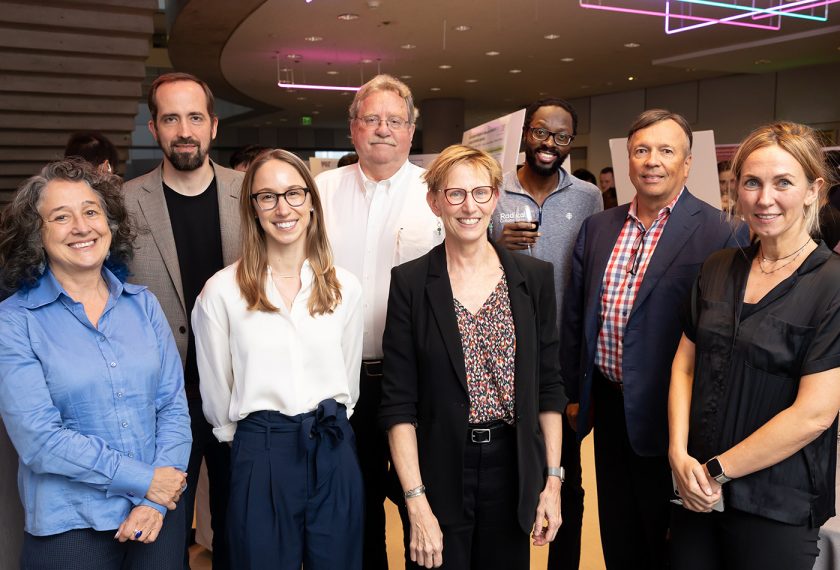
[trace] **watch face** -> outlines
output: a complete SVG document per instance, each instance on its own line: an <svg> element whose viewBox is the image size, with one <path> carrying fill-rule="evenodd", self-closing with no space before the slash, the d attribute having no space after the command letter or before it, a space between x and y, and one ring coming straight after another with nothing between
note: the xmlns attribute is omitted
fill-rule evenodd
<svg viewBox="0 0 840 570"><path fill-rule="evenodd" d="M715 478L719 477L723 474L723 470L719 460L715 457L707 462L706 465L708 471L711 477Z"/></svg>

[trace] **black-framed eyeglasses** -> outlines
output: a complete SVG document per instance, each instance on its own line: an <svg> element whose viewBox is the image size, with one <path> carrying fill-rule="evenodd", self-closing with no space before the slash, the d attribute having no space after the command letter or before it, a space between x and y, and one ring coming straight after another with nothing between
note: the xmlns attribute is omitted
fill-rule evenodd
<svg viewBox="0 0 840 570"><path fill-rule="evenodd" d="M409 121L403 119L395 116L384 118L382 118L376 115L368 115L361 117L355 117L367 128L377 128L383 121L391 131L398 131L404 129L410 124Z"/></svg>
<svg viewBox="0 0 840 570"><path fill-rule="evenodd" d="M568 146L574 140L575 136L562 132L552 132L544 128L538 127L527 127L527 133L536 141L541 142L546 141L549 137L553 137L554 143L558 146Z"/></svg>
<svg viewBox="0 0 840 570"><path fill-rule="evenodd" d="M266 211L273 210L277 205L280 197L283 197L290 207L298 207L304 204L306 200L306 194L310 192L310 188L303 188L295 187L289 189L285 192L281 193L266 191L262 191L255 193L250 196L260 210Z"/></svg>
<svg viewBox="0 0 840 570"><path fill-rule="evenodd" d="M647 233L647 230L643 228L639 228L639 234L637 235L631 248L631 253L626 266L626 272L635 276L639 269L642 256L642 252L644 247L644 240Z"/></svg>
<svg viewBox="0 0 840 570"><path fill-rule="evenodd" d="M471 190L467 190L462 188L450 188L439 190L443 192L446 199L451 205L460 205L465 201L468 194L472 196L473 200L477 203L481 204L486 203L491 200L495 189L491 186L478 186Z"/></svg>

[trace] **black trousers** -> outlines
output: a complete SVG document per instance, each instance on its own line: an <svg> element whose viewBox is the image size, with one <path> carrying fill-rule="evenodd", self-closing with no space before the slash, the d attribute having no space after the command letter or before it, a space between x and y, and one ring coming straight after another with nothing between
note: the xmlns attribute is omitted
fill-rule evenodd
<svg viewBox="0 0 840 570"><path fill-rule="evenodd" d="M820 551L817 545L819 529L782 523L726 507L724 512L696 513L679 506L672 506L671 539L671 569L676 570L811 570Z"/></svg>
<svg viewBox="0 0 840 570"><path fill-rule="evenodd" d="M577 433L571 427L564 413L562 449L562 462L565 472L565 480L561 488L561 508L562 524L554 541L549 544L548 570L578 570L580 561L581 547L581 540L584 506L584 491L582 487L582 477L580 445L577 439Z"/></svg>
<svg viewBox="0 0 840 570"><path fill-rule="evenodd" d="M202 458L206 463L209 485L209 503L213 535L212 546L213 570L226 570L230 569L229 558L229 550L226 537L226 516L230 484L230 448L228 444L219 442L212 433L212 426L205 420L200 399L188 399L188 406L191 419L191 427L193 442L187 470L187 488L181 499L186 511L184 519L186 532L185 546L183 554L183 569L189 570L189 550L195 502L195 496Z"/></svg>
<svg viewBox="0 0 840 570"><path fill-rule="evenodd" d="M368 570L388 570L385 531L385 516L384 503L388 478L388 464L389 456L387 442L384 434L378 424L378 415L381 398L382 361L363 361L360 374L360 395L352 416L349 420L356 437L359 464L362 472L364 491L364 507L365 513L363 543L363 569Z"/></svg>
<svg viewBox="0 0 840 570"><path fill-rule="evenodd" d="M477 444L468 440L464 458L464 484L463 515L460 520L441 525L443 536L443 563L441 570L528 570L530 562L529 534L519 526L517 513L518 501L518 475L515 428L509 426L503 430L504 435L486 444ZM404 541L406 552L406 570L415 570L420 568L410 560L409 544L410 538L408 517L404 502L400 502L399 509L404 531Z"/></svg>
<svg viewBox="0 0 840 570"><path fill-rule="evenodd" d="M24 532L20 569L25 570L176 570L182 567L181 548L184 542L184 517L186 509L181 500L176 510L166 512L163 526L155 542L148 544L131 541L121 543L114 539L115 529L104 531L89 529L77 529L55 535L35 536Z"/></svg>
<svg viewBox="0 0 840 570"><path fill-rule="evenodd" d="M632 448L628 437L622 391L596 371L593 375L594 409L594 448L601 538L606 566L609 570L633 569L655 570L667 567L667 536L669 524L669 501L673 493L669 464L666 456L643 457L636 454Z"/></svg>

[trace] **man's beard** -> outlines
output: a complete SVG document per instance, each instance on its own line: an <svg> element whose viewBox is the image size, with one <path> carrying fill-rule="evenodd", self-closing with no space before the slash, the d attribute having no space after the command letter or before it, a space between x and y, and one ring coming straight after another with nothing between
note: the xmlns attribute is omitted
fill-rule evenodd
<svg viewBox="0 0 840 570"><path fill-rule="evenodd" d="M194 139L185 138L183 139L177 139L171 142L168 150L162 148L166 157L175 169L179 171L194 171L201 167L204 163L210 148L203 148L199 142ZM189 153L180 153L175 151L174 147L179 144L190 144L196 146L196 151Z"/></svg>
<svg viewBox="0 0 840 570"><path fill-rule="evenodd" d="M541 147L534 149L526 146L525 153L526 162L531 169L538 175L547 177L552 176L559 171L568 154L560 150L556 149L552 150L546 147ZM554 153L556 158L552 164L548 166L539 163L536 159L535 154L540 151Z"/></svg>

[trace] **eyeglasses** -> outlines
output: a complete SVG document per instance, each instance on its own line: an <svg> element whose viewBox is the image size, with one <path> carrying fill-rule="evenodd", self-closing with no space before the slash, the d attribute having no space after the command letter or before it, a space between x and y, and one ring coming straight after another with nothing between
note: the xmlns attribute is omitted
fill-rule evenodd
<svg viewBox="0 0 840 570"><path fill-rule="evenodd" d="M255 193L250 196L256 203L259 209L265 211L273 210L277 205L280 197L283 197L290 207L298 207L303 205L306 200L306 194L310 192L310 188L304 188L294 187L282 193L263 191Z"/></svg>
<svg viewBox="0 0 840 570"><path fill-rule="evenodd" d="M554 142L558 146L569 146L576 136L561 132L559 133L552 132L544 128L539 128L529 127L527 130L528 134L536 141L542 142L547 140L551 136Z"/></svg>
<svg viewBox="0 0 840 570"><path fill-rule="evenodd" d="M631 253L626 266L626 272L635 276L639 269L642 256L642 252L644 245L644 239L648 230L639 227L639 233L635 239L631 249Z"/></svg>
<svg viewBox="0 0 840 570"><path fill-rule="evenodd" d="M355 117L367 128L376 128L384 121L387 127L392 131L398 131L404 129L411 123L399 117L390 117L383 119L376 115L367 115L362 117Z"/></svg>
<svg viewBox="0 0 840 570"><path fill-rule="evenodd" d="M465 201L468 194L472 196L473 200L477 203L481 204L486 203L491 199L494 193L494 188L491 186L479 186L469 190L458 188L450 188L439 190L443 192L446 199L451 205L460 205Z"/></svg>

